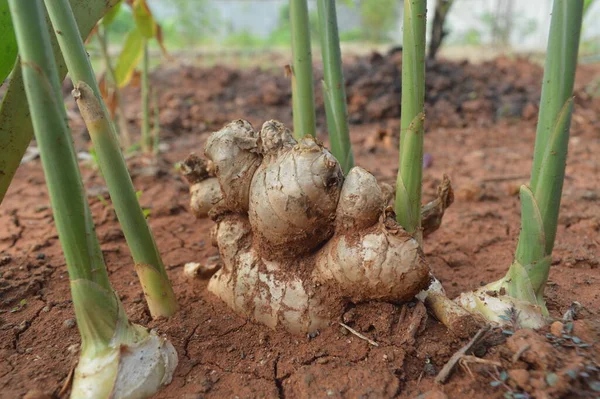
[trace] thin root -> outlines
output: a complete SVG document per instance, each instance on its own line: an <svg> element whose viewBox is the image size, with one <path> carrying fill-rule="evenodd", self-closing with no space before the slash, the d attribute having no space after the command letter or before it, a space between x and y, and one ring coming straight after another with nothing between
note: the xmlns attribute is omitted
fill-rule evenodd
<svg viewBox="0 0 600 399"><path fill-rule="evenodd" d="M340 325L345 328L351 333L356 336L366 341L370 344L376 347L379 347L378 343L370 339L342 322L339 322Z"/></svg>

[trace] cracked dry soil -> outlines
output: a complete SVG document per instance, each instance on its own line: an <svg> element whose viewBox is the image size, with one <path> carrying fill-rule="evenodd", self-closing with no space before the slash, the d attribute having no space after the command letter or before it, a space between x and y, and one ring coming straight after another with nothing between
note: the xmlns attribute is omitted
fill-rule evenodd
<svg viewBox="0 0 600 399"><path fill-rule="evenodd" d="M189 199L186 185L171 166L194 150L199 153L208 134L220 125L208 121L189 135L167 127L163 137L171 149L163 154L164 165L158 174L149 174L141 159L132 160L135 188L142 191L141 204L150 210L150 221L182 310L172 319L151 321L122 234L97 171L82 164L82 171L111 279L133 321L156 328L168 335L178 352L181 361L172 383L158 394L156 398L383 398L504 397L507 392L528 394L538 398L596 397L599 381L600 235L600 99L578 97L573 118L571 144L556 246L546 294L551 315L560 318L575 299L584 306L573 325L555 325L538 332L519 330L512 337L495 330L473 354L501 366L464 361L445 385L437 386L432 380L444 364L466 341L454 337L416 302L399 306L381 303L363 304L349 308L341 321L378 343L375 347L336 324L314 336L292 336L282 331L273 331L237 316L206 290L207 281L183 276L183 265L188 262L211 262L218 251L210 245L210 220L195 220L187 210ZM519 230L518 186L528 180L536 121L460 116L467 120L466 127L448 127L429 120L425 140L429 161L424 173L424 201L431 199L444 172L452 178L457 198L447 212L441 229L425 241L426 258L451 297L500 277L510 264ZM0 398L18 398L35 389L57 396L77 359L79 339L74 320L66 269L53 223L40 162L36 160L21 166L0 212ZM351 127L357 163L371 171L381 181L394 182L396 173L398 120L394 117ZM290 123L289 109L281 107L278 114L245 110L243 104L237 112L258 127L265 119L277 118ZM71 121L78 150L87 148L78 119ZM195 82L205 92L221 90L217 78ZM577 90L600 70L588 68L579 74ZM515 69L527 77L540 71L521 61ZM157 87L166 91L167 79L158 72ZM564 334L590 346L577 346ZM127 96L136 96L135 88Z"/></svg>

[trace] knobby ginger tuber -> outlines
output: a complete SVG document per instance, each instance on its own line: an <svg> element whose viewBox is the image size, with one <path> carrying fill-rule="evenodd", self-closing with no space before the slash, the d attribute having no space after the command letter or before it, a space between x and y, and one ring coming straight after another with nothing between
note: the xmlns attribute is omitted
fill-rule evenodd
<svg viewBox="0 0 600 399"><path fill-rule="evenodd" d="M377 300L397 302L410 300L430 283L430 273L419 244L395 222L393 212L385 208L384 197L375 178L363 168L355 167L344 177L338 162L318 141L308 136L296 142L287 128L277 121L266 122L258 134L248 122L239 120L229 124L208 139L205 150L206 162L192 156L185 161L183 170L190 183L192 213L199 217L210 215L216 223L213 239L219 250L223 266L211 279L208 288L237 312L273 328L279 325L294 333L315 332L341 316L347 303ZM220 193L213 192L218 182Z"/></svg>

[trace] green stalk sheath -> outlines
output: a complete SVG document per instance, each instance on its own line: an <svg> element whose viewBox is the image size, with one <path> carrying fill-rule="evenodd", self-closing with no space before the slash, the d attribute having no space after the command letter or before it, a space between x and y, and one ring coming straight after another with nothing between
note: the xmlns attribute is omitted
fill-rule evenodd
<svg viewBox="0 0 600 399"><path fill-rule="evenodd" d="M132 255L151 313L154 317L163 316L171 316L177 309L177 303L154 239L138 202L133 184L106 109L100 95L97 83L67 0L46 0L46 5L61 48L65 57L74 86L74 95L89 132L97 154L100 168L105 179L119 220Z"/></svg>
<svg viewBox="0 0 600 399"><path fill-rule="evenodd" d="M354 166L354 159L351 146L347 113L347 104L342 67L342 63L335 4L335 0L318 0L318 11L324 72L323 95L326 111L328 131L330 140L331 152L338 159L345 174Z"/></svg>
<svg viewBox="0 0 600 399"><path fill-rule="evenodd" d="M9 84L0 106L0 203L1 203L33 135L33 129L23 84L22 72L20 67L15 67L11 75ZM119 1L117 0L70 0L81 34L86 37L102 16ZM66 74L67 70L54 35L51 35L51 42L53 53L57 63L57 69L59 73L59 82Z"/></svg>
<svg viewBox="0 0 600 399"><path fill-rule="evenodd" d="M147 39L144 39L143 52L143 58L141 80L142 122L142 148L145 153L149 153L152 152L152 136L150 130L150 106L149 75L149 58L148 43Z"/></svg>
<svg viewBox="0 0 600 399"><path fill-rule="evenodd" d="M552 253L556 232L568 142L570 118L570 113L561 133L556 132L562 110L567 102L572 97L575 76L583 11L583 0L555 0L552 13L551 25L543 81L535 145L534 156L530 186L540 209L544 223L547 254ZM560 153L552 153L548 152L556 134L564 135L564 148L557 149ZM549 163L559 166L550 173Z"/></svg>
<svg viewBox="0 0 600 399"><path fill-rule="evenodd" d="M103 28L98 31L98 37L99 39L101 52L106 64L106 70L114 91L117 104L118 114L117 121L123 148L128 149L131 145L131 140L127 123L125 110L121 100L121 93L116 80L115 71L111 61L110 55L108 51L108 42L107 38L108 32L107 28Z"/></svg>
<svg viewBox="0 0 600 399"><path fill-rule="evenodd" d="M10 0L10 7L20 52L23 78L32 121L47 183L56 226L66 262L72 286L73 301L83 343L84 351L90 345L108 346L114 332L114 328L100 328L89 330L90 324L85 322L90 316L90 308L85 306L86 301L76 289L78 282L85 281L103 291L112 292L102 254L95 232L90 210L85 195L71 136L66 122L67 118L62 101L62 95L55 60L51 50L50 37L47 27L41 0L26 1L18 0ZM99 318L108 317L114 313L117 305L111 307L109 303L94 303L93 311L98 314Z"/></svg>
<svg viewBox="0 0 600 399"><path fill-rule="evenodd" d="M425 75L425 40L426 18L426 0L406 0L404 5L403 51L402 68L401 130L400 141L400 152L395 209L398 223L408 232L414 234L420 240L423 143L424 99Z"/></svg>
<svg viewBox="0 0 600 399"><path fill-rule="evenodd" d="M293 63L292 74L293 74L292 93L294 135L298 140L306 135L316 136L315 108L314 102L311 46L307 0L290 0L290 18L292 42L292 49Z"/></svg>

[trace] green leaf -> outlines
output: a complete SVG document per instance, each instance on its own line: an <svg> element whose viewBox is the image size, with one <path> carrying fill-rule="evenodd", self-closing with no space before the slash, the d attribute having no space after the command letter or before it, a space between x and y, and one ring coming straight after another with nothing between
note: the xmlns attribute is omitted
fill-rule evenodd
<svg viewBox="0 0 600 399"><path fill-rule="evenodd" d="M122 2L118 2L112 9L107 12L102 20L102 22L103 26L107 27L107 26L111 25L114 20L119 12L120 11Z"/></svg>
<svg viewBox="0 0 600 399"><path fill-rule="evenodd" d="M155 37L157 31L156 22L145 0L135 0L133 4L133 13L136 25L144 38L149 39Z"/></svg>
<svg viewBox="0 0 600 399"><path fill-rule="evenodd" d="M31 123L29 110L22 77L21 68L15 68L12 73L10 81L0 105L0 154L0 204L3 199L18 166L33 135L33 128ZM69 0L81 33L85 39L97 22L104 14L106 9L112 7L117 0ZM64 79L67 71L54 35L51 39L53 44L53 51L57 60L60 79ZM8 57L0 57L0 65L4 60ZM6 0L0 0L0 4L6 5ZM4 28L6 24L0 24Z"/></svg>
<svg viewBox="0 0 600 399"><path fill-rule="evenodd" d="M129 32L122 50L117 61L115 72L115 76L118 87L125 87L130 81L134 71L141 59L143 52L143 48L145 40L138 28L135 28Z"/></svg>
<svg viewBox="0 0 600 399"><path fill-rule="evenodd" d="M1 53L0 62L0 86L9 74L15 64L15 62L17 55L17 46L12 24L12 22L7 0L0 0L0 55Z"/></svg>

